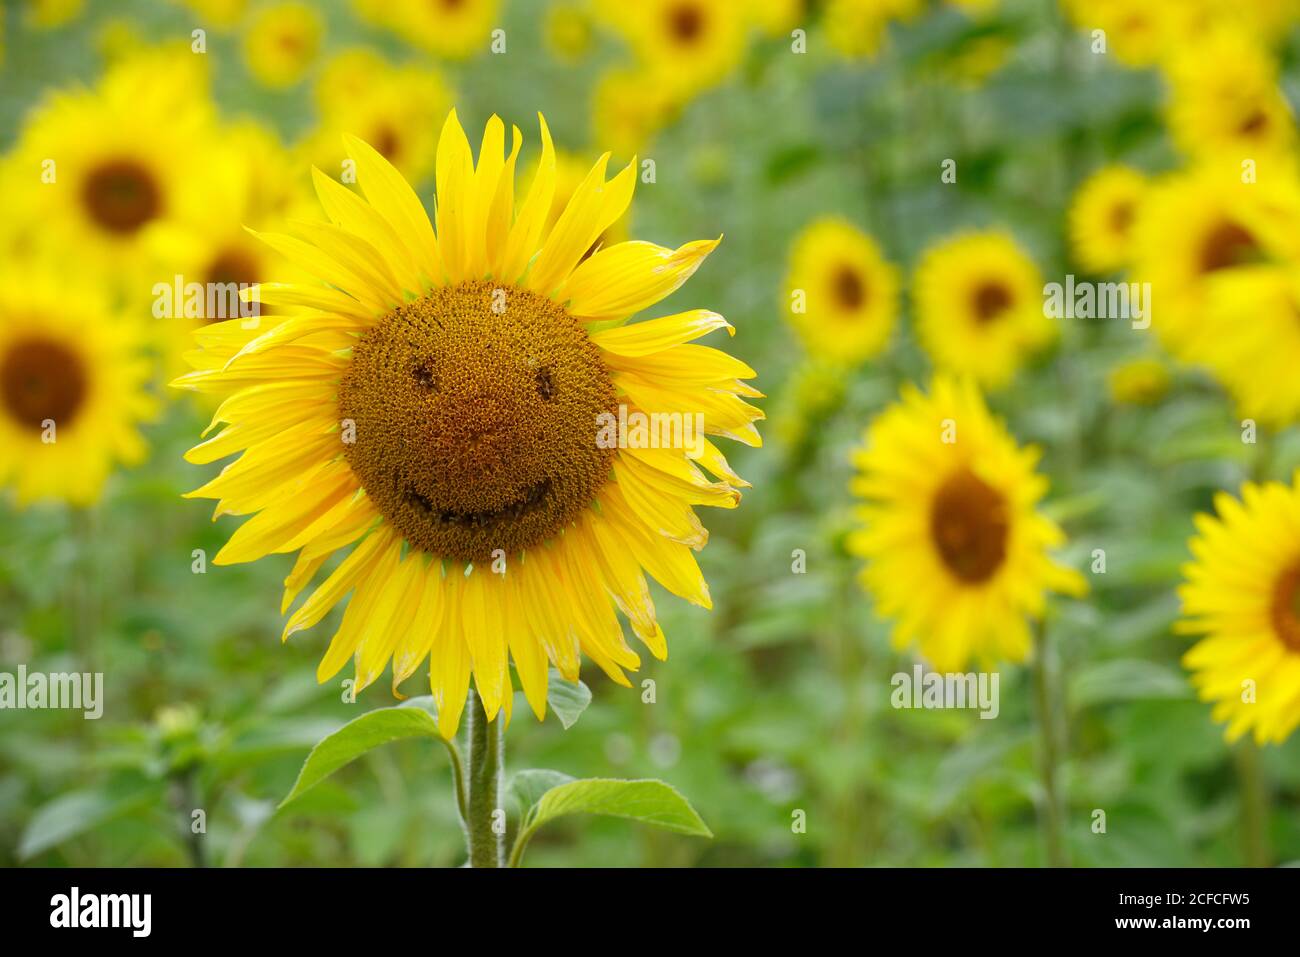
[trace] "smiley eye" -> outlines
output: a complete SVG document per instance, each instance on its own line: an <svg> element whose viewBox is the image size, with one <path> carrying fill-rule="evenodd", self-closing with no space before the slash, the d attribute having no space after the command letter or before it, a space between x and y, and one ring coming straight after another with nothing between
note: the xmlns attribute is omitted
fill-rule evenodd
<svg viewBox="0 0 1300 957"><path fill-rule="evenodd" d="M554 398L556 391L556 387L550 369L544 366L538 370L535 377L536 387L538 392L542 399L548 401Z"/></svg>

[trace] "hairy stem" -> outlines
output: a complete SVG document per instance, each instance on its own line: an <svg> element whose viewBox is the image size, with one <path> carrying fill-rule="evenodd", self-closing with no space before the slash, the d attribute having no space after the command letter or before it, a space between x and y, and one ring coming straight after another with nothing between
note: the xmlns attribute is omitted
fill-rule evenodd
<svg viewBox="0 0 1300 957"><path fill-rule="evenodd" d="M476 868L499 867L503 865L504 828L498 825L498 819L504 824L504 819L497 814L503 766L503 723L500 719L488 721L481 699L474 690L470 690L466 708L469 732L469 752L465 796L465 822L470 866Z"/></svg>

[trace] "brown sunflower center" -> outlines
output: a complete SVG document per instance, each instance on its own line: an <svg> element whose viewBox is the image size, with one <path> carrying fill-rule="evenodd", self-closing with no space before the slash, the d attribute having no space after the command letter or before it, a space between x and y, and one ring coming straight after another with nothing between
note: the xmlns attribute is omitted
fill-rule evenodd
<svg viewBox="0 0 1300 957"><path fill-rule="evenodd" d="M1241 225L1231 221L1224 221L1207 235L1201 249L1201 258L1200 265L1202 273L1208 273L1250 262L1259 256L1260 250L1255 237Z"/></svg>
<svg viewBox="0 0 1300 957"><path fill-rule="evenodd" d="M972 297L972 307L976 320L981 324L990 322L998 318L1013 305L1014 299L1011 292L1004 283L996 281L986 281L977 286Z"/></svg>
<svg viewBox="0 0 1300 957"><path fill-rule="evenodd" d="M82 198L89 215L98 225L111 232L123 234L133 233L158 216L162 208L162 195L154 176L142 165L131 159L116 159L105 162L91 170L83 183Z"/></svg>
<svg viewBox="0 0 1300 957"><path fill-rule="evenodd" d="M369 141L376 151L391 161L397 158L401 147L401 137L395 128L387 123L381 123L375 129Z"/></svg>
<svg viewBox="0 0 1300 957"><path fill-rule="evenodd" d="M832 279L832 286L835 298L841 307L847 310L856 310L865 305L868 292L863 278L858 271L845 263L836 270Z"/></svg>
<svg viewBox="0 0 1300 957"><path fill-rule="evenodd" d="M556 534L586 508L609 477L614 450L597 445L597 415L617 410L615 389L595 347L577 322L559 305L532 292L484 281L468 281L400 306L360 337L338 395L344 428L353 423L356 440L344 446L345 456L377 508L413 546L437 556L484 562L498 547L511 556Z"/></svg>
<svg viewBox="0 0 1300 957"><path fill-rule="evenodd" d="M21 339L10 346L0 361L0 397L5 408L15 421L37 432L43 431L45 420L52 420L58 427L65 427L74 421L82 406L88 387L86 370L81 358L61 342L41 337Z"/></svg>
<svg viewBox="0 0 1300 957"><path fill-rule="evenodd" d="M1135 211L1134 204L1130 201L1119 201L1112 207L1110 215L1110 222L1112 229L1116 234L1123 235L1127 234L1135 218Z"/></svg>
<svg viewBox="0 0 1300 957"><path fill-rule="evenodd" d="M938 490L931 505L930 518L930 532L933 543L946 567L961 581L974 584L984 582L993 576L1005 560L1009 528L1008 505L1003 495L966 468L952 476Z"/></svg>
<svg viewBox="0 0 1300 957"><path fill-rule="evenodd" d="M1279 639L1291 650L1300 654L1300 564L1297 564L1282 574L1275 583L1270 611L1272 623Z"/></svg>
<svg viewBox="0 0 1300 957"><path fill-rule="evenodd" d="M699 6L692 3L684 3L673 6L668 12L668 25L671 36L680 43L687 44L694 43L702 33L704 25L704 17Z"/></svg>

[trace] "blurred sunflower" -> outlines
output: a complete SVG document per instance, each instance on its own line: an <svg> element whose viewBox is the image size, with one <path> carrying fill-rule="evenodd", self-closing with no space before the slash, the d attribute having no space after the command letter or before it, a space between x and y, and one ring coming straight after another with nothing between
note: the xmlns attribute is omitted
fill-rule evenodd
<svg viewBox="0 0 1300 957"><path fill-rule="evenodd" d="M594 86L592 104L592 130L594 139L607 145L615 156L626 158L642 150L656 133L666 124L677 107L665 87L644 69L617 67L603 72Z"/></svg>
<svg viewBox="0 0 1300 957"><path fill-rule="evenodd" d="M1247 266L1229 271L1209 286L1199 322L1185 331L1183 355L1207 368L1234 399L1241 415L1274 427L1284 427L1300 419L1300 285L1300 266Z"/></svg>
<svg viewBox="0 0 1300 957"><path fill-rule="evenodd" d="M833 49L848 58L873 57L879 52L885 40L888 23L892 20L906 21L917 17L925 8L924 0L829 0L823 14L823 24L827 39Z"/></svg>
<svg viewBox="0 0 1300 957"><path fill-rule="evenodd" d="M145 390L151 371L136 324L114 311L101 284L83 270L54 272L46 263L8 260L0 284L0 485L13 488L20 507L38 500L62 500L81 507L95 502L115 464L138 464L148 449L137 427L156 413L156 399Z"/></svg>
<svg viewBox="0 0 1300 957"><path fill-rule="evenodd" d="M1044 311L1043 280L1035 264L1008 234L1001 232L969 232L940 242L925 253L914 275L917 332L921 344L939 370L970 376L987 389L1008 385L1026 358L1050 344L1057 335L1056 324Z"/></svg>
<svg viewBox="0 0 1300 957"><path fill-rule="evenodd" d="M205 28L226 32L234 29L243 17L249 4L249 0L173 0L173 2L185 7L201 18L202 24Z"/></svg>
<svg viewBox="0 0 1300 957"><path fill-rule="evenodd" d="M787 37L794 28L807 25L808 9L808 0L752 0L746 6L749 17L762 34L772 37Z"/></svg>
<svg viewBox="0 0 1300 957"><path fill-rule="evenodd" d="M901 400L877 416L866 432L866 446L853 456L858 473L851 488L863 502L856 511L863 527L849 536L849 551L867 560L860 579L874 599L879 615L893 620L892 641L898 649L914 645L936 671L962 671L972 659L983 665L1026 659L1032 647L1028 619L1042 617L1048 590L1081 597L1088 589L1081 575L1052 561L1047 551L1065 544L1062 530L1035 510L1049 483L1035 471L1038 450L1019 447L1002 422L991 415L972 382L937 376L928 395L909 383L903 388Z"/></svg>
<svg viewBox="0 0 1300 957"><path fill-rule="evenodd" d="M1078 28L1089 31L1104 30L1107 54L1113 54L1122 63L1131 67L1147 67L1160 62L1167 54L1197 33L1204 26L1205 12L1200 5L1203 0L1183 0L1173 3L1152 3L1147 0L1062 0L1066 14Z"/></svg>
<svg viewBox="0 0 1300 957"><path fill-rule="evenodd" d="M26 24L30 27L38 29L56 29L64 26L79 18L84 11L85 0L26 0Z"/></svg>
<svg viewBox="0 0 1300 957"><path fill-rule="evenodd" d="M432 170L439 122L451 107L452 95L441 73L432 67L411 65L395 66L373 51L358 48L336 55L325 68L315 90L321 124L304 146L315 165L332 172L339 170L346 156L340 145L344 132L369 142L410 181L422 182Z"/></svg>
<svg viewBox="0 0 1300 957"><path fill-rule="evenodd" d="M1283 742L1300 723L1300 491L1298 474L1290 486L1277 482L1243 484L1240 500L1222 491L1215 498L1215 515L1196 515L1197 534L1189 542L1193 559L1183 567L1184 582L1179 589L1183 614L1175 629L1181 634L1204 636L1182 658L1202 701L1213 701L1212 719L1227 724L1226 737L1231 742L1252 731L1256 743Z"/></svg>
<svg viewBox="0 0 1300 957"><path fill-rule="evenodd" d="M1152 283L1152 327L1175 356L1195 361L1200 322L1211 287L1232 270L1247 265L1300 261L1300 239L1292 228L1300 213L1300 186L1293 175L1284 168L1270 169L1254 183L1243 183L1236 160L1207 162L1154 183L1140 209L1134 229L1134 279Z"/></svg>
<svg viewBox="0 0 1300 957"><path fill-rule="evenodd" d="M552 56L561 62L569 64L579 63L589 55L595 43L595 16L589 0L552 0L547 9L542 29L544 44Z"/></svg>
<svg viewBox="0 0 1300 957"><path fill-rule="evenodd" d="M26 178L28 242L53 249L72 250L125 284L152 275L152 261L146 251L149 232L158 225L183 216L205 203L204 169L214 122L202 57L165 50L150 50L110 68L97 89L55 92L28 116L13 157L12 175ZM169 77L167 83L157 82L160 75Z"/></svg>
<svg viewBox="0 0 1300 957"><path fill-rule="evenodd" d="M1242 157L1278 154L1291 148L1295 142L1294 117L1278 85L1277 69L1271 54L1259 42L1240 29L1214 29L1183 47L1171 58L1167 72L1171 89L1168 111L1170 132L1183 150L1192 156L1230 152Z"/></svg>
<svg viewBox="0 0 1300 957"><path fill-rule="evenodd" d="M652 82L664 88L674 99L684 100L722 81L735 69L744 53L748 23L744 9L739 0L644 0L629 6L611 21L623 33Z"/></svg>
<svg viewBox="0 0 1300 957"><path fill-rule="evenodd" d="M463 59L489 50L492 30L503 25L498 22L501 0L384 0L353 0L353 7L363 19L393 32L412 45L441 57Z"/></svg>
<svg viewBox="0 0 1300 957"><path fill-rule="evenodd" d="M320 55L325 27L323 19L317 10L303 3L287 2L274 4L258 10L244 31L243 50L246 67L255 80L270 89L283 89L299 84Z"/></svg>
<svg viewBox="0 0 1300 957"><path fill-rule="evenodd" d="M843 219L829 216L810 223L796 238L791 250L783 305L787 318L814 358L853 366L880 353L888 344L898 315L899 281L897 269L886 260L874 240Z"/></svg>
<svg viewBox="0 0 1300 957"><path fill-rule="evenodd" d="M620 243L582 259L594 240L626 211L636 182L634 163L606 182L607 154L596 163L549 235L543 231L554 187L554 150L543 119L541 170L516 209L513 175L522 140L517 127L507 156L503 123L494 116L486 126L477 164L454 111L446 121L438 148L436 233L414 192L381 154L352 137L347 141L366 200L317 171L315 184L332 223L303 226L307 241L267 233L264 240L330 285L263 285L262 301L308 307L310 313L247 332L232 322L206 327L198 336L211 359L176 385L226 397L213 421L227 426L187 455L192 462L208 463L243 450L245 454L192 496L218 498L217 514L254 514L213 560L223 565L298 550L298 560L286 581L286 610L334 551L356 546L288 620L284 636L312 626L350 592L353 596L316 674L324 682L353 659L359 688L372 683L392 660L394 692L427 656L442 734L455 734L471 675L490 719L511 708L510 658L534 712L544 714L548 659L567 677L576 677L582 651L620 685L641 660L625 642L615 605L654 656L667 654L644 575L697 605L710 606L709 591L692 554L708 539L692 505L736 506L742 482L707 438L690 449L617 447L598 429L608 412L701 414L706 432L757 446L760 411L745 403L753 370L723 352L687 343L728 323L704 309L631 324L622 323L686 282L718 241L693 242L674 250L643 242Z"/></svg>
<svg viewBox="0 0 1300 957"><path fill-rule="evenodd" d="M1130 167L1116 164L1099 169L1078 189L1069 212L1069 225L1074 257L1083 268L1097 274L1109 274L1130 265L1133 257L1133 232L1139 206L1147 186L1146 176Z"/></svg>
<svg viewBox="0 0 1300 957"><path fill-rule="evenodd" d="M1119 364L1108 373L1107 380L1108 392L1114 402L1127 405L1151 405L1157 403L1168 393L1172 379L1166 363L1155 357L1139 357Z"/></svg>

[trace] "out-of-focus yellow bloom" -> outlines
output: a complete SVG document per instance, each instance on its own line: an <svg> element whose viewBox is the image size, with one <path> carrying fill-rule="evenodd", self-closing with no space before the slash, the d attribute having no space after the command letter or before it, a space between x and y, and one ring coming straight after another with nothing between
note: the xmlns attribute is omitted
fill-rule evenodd
<svg viewBox="0 0 1300 957"><path fill-rule="evenodd" d="M39 29L53 29L61 27L80 17L84 10L85 0L26 0L27 12L26 21L28 26Z"/></svg>
<svg viewBox="0 0 1300 957"><path fill-rule="evenodd" d="M463 59L490 51L493 30L504 26L499 20L501 0L443 0L437 3L426 0L354 0L353 7L363 19L394 32L408 43L441 57Z"/></svg>
<svg viewBox="0 0 1300 957"><path fill-rule="evenodd" d="M785 388L772 427L788 452L798 454L805 441L813 437L819 424L839 407L843 400L850 371L840 363L809 360L801 363L795 370Z"/></svg>
<svg viewBox="0 0 1300 957"><path fill-rule="evenodd" d="M1006 37L987 34L970 37L948 54L943 64L943 72L958 86L966 88L978 87L1004 66L1013 45Z"/></svg>
<svg viewBox="0 0 1300 957"><path fill-rule="evenodd" d="M892 20L906 21L915 18L924 10L923 0L829 0L824 15L824 26L827 38L832 47L847 58L872 58L879 52L885 40L888 23Z"/></svg>
<svg viewBox="0 0 1300 957"><path fill-rule="evenodd" d="M817 360L855 365L878 354L887 347L898 315L899 273L884 257L876 241L845 220L831 216L814 221L797 236L792 246L784 290L783 312L809 352Z"/></svg>
<svg viewBox="0 0 1300 957"><path fill-rule="evenodd" d="M543 26L543 37L546 48L557 60L571 64L581 62L591 53L595 40L595 18L589 0L552 0L547 9Z"/></svg>
<svg viewBox="0 0 1300 957"><path fill-rule="evenodd" d="M249 5L249 0L173 0L189 9L200 18L199 26L224 32L232 30L236 27L244 15Z"/></svg>
<svg viewBox="0 0 1300 957"><path fill-rule="evenodd" d="M773 37L787 36L795 27L806 27L808 18L807 0L752 0L746 6L750 18L763 34Z"/></svg>
<svg viewBox="0 0 1300 957"><path fill-rule="evenodd" d="M1149 0L1062 0L1063 7L1071 20L1079 29L1092 33L1099 30L1104 32L1105 52L1130 67L1147 67L1157 63L1170 52L1189 40L1205 25L1205 13L1200 0L1154 3Z"/></svg>
<svg viewBox="0 0 1300 957"><path fill-rule="evenodd" d="M1172 379L1167 365L1158 358L1143 357L1126 361L1113 368L1109 373L1107 379L1108 390L1111 398L1116 403L1130 405L1152 405L1158 402L1168 393Z"/></svg>
<svg viewBox="0 0 1300 957"><path fill-rule="evenodd" d="M59 500L82 506L94 503L116 464L137 464L148 450L137 426L156 412L156 400L145 390L150 374L137 321L113 309L107 289L83 268L57 270L47 261L16 261L9 258L0 274L0 487L12 488L20 506L39 500Z"/></svg>
<svg viewBox="0 0 1300 957"><path fill-rule="evenodd" d="M592 114L593 136L619 158L626 158L643 151L651 139L669 120L677 107L667 88L644 69L613 68L605 72L598 80L593 91Z"/></svg>
<svg viewBox="0 0 1300 957"><path fill-rule="evenodd" d="M306 149L313 162L338 179L345 154L341 137L343 133L363 137L411 180L419 183L431 172L434 163L439 123L450 107L452 95L441 73L433 67L412 65L394 66L372 51L357 48L332 58L317 84L316 97L321 120L319 129L307 140Z"/></svg>
<svg viewBox="0 0 1300 957"><path fill-rule="evenodd" d="M314 8L298 2L285 2L266 7L256 13L246 29L242 40L245 64L251 75L261 84L273 89L283 89L299 84L320 55L325 27L324 21Z"/></svg>
<svg viewBox="0 0 1300 957"><path fill-rule="evenodd" d="M1048 553L1066 543L1062 529L1036 510L1049 485L1034 469L1040 454L1035 447L1020 448L1001 420L992 416L973 383L938 376L928 395L909 383L903 390L901 400L881 413L867 429L865 447L853 455L857 473L851 488L862 503L856 512L863 527L848 538L849 551L867 560L860 580L873 597L878 614L893 621L892 642L897 649L914 646L937 672L963 671L972 660L983 666L1026 659L1033 648L1028 621L1042 617L1048 591L1082 597L1088 588L1079 572L1057 564Z"/></svg>
<svg viewBox="0 0 1300 957"><path fill-rule="evenodd" d="M24 244L74 252L88 266L102 266L118 283L129 284L149 276L154 263L147 253L146 237L155 226L180 218L206 202L205 163L215 123L205 68L207 58L194 56L185 49L150 49L111 67L95 90L76 89L53 93L28 115L12 160L9 190L26 210Z"/></svg>
<svg viewBox="0 0 1300 957"><path fill-rule="evenodd" d="M642 0L614 19L615 25L624 35L652 82L662 87L672 99L684 100L724 80L738 66L745 49L747 22L740 0Z"/></svg>
<svg viewBox="0 0 1300 957"><path fill-rule="evenodd" d="M1226 724L1226 737L1231 742L1250 731L1258 744L1283 742L1300 723L1300 473L1288 485L1278 482L1243 484L1240 500L1222 491L1215 497L1215 515L1197 514L1195 535L1188 544L1193 558L1183 568L1184 584L1179 588L1183 617L1175 627L1180 633L1202 637L1182 658L1202 701L1213 701L1212 720Z"/></svg>
<svg viewBox="0 0 1300 957"><path fill-rule="evenodd" d="M1206 367L1234 399L1241 416L1278 429L1300 421L1300 310L1300 264L1244 266L1228 271L1209 284L1198 323L1187 328L1182 343L1184 356Z"/></svg>
<svg viewBox="0 0 1300 957"><path fill-rule="evenodd" d="M1148 184L1145 175L1130 167L1116 164L1097 170L1078 190L1068 214L1073 256L1085 269L1098 274L1110 273L1130 265L1133 259L1134 227L1141 201Z"/></svg>
<svg viewBox="0 0 1300 957"><path fill-rule="evenodd" d="M1182 149L1193 156L1233 152L1241 156L1259 158L1289 149L1295 142L1294 117L1279 88L1276 65L1267 49L1243 31L1218 29L1181 48L1169 61L1170 99L1168 109L1170 130Z"/></svg>
<svg viewBox="0 0 1300 957"><path fill-rule="evenodd" d="M964 233L940 242L925 253L914 275L914 297L918 338L938 370L971 377L986 388L1001 388L1009 383L1025 360L1051 343L1058 333L1056 322L1045 313L1043 280L1036 265L1008 233L998 231Z"/></svg>
<svg viewBox="0 0 1300 957"><path fill-rule="evenodd" d="M589 165L576 154L562 149L556 149L555 154L553 198L546 219L544 229L548 233L554 229L564 211L579 190L590 171ZM607 227L595 240L586 254L589 255L597 250L626 240L633 211L630 205L628 213Z"/></svg>
<svg viewBox="0 0 1300 957"><path fill-rule="evenodd" d="M1261 163L1256 182L1243 182L1240 160L1231 155L1155 181L1141 205L1135 226L1133 279L1152 284L1151 324L1165 346L1180 358L1199 362L1203 314L1213 286L1241 266L1300 261L1300 236L1294 226L1300 219L1300 183L1289 163Z"/></svg>

